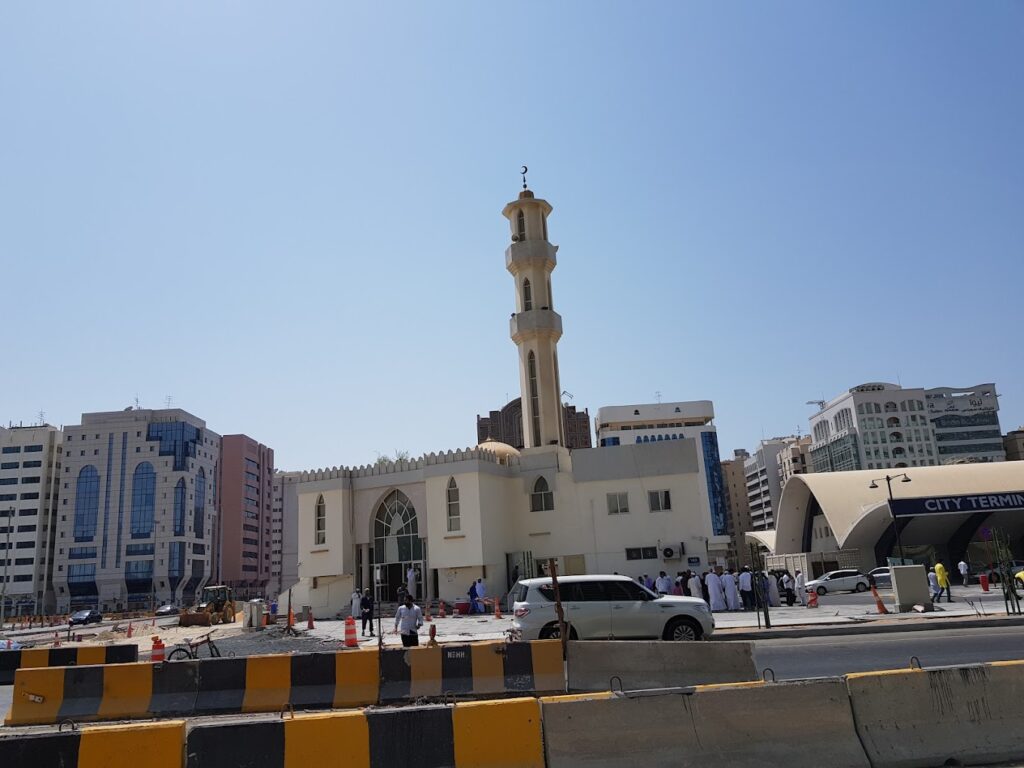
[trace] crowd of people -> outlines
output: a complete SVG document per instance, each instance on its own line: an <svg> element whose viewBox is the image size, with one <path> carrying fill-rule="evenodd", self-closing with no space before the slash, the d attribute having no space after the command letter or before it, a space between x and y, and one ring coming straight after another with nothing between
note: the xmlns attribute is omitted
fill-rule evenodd
<svg viewBox="0 0 1024 768"><path fill-rule="evenodd" d="M773 607L779 607L785 602L789 607L797 603L806 604L806 578L799 569L792 575L787 571L753 571L748 565L739 570L717 566L713 570L700 573L690 570L678 572L674 578L662 571L653 579L647 574L637 577L637 582L657 594L697 597L703 598L714 612L757 610L766 604Z"/></svg>

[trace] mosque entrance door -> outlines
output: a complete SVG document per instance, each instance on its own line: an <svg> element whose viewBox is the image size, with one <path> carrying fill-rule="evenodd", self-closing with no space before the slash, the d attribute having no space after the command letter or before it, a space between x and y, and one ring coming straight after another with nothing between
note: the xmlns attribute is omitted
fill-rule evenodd
<svg viewBox="0 0 1024 768"><path fill-rule="evenodd" d="M375 596L377 600L391 602L397 600L399 588L406 584L407 572L411 566L417 572L416 585L417 598L423 599L425 591L424 543L418 534L418 523L416 511L408 497L400 491L394 490L386 496L377 508L373 525L374 546L372 553L375 584Z"/></svg>

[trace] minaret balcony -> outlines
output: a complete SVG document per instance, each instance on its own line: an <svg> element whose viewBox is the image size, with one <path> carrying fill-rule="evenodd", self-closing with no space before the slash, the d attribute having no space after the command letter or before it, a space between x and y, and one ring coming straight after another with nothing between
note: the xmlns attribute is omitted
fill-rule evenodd
<svg viewBox="0 0 1024 768"><path fill-rule="evenodd" d="M562 336L562 319L558 313L549 309L541 308L513 314L510 319L510 335L513 341L517 343L525 339L540 336L547 336L552 337L556 340Z"/></svg>
<svg viewBox="0 0 1024 768"><path fill-rule="evenodd" d="M506 266L509 272L516 274L530 267L541 265L549 272L556 266L556 253L558 247L544 240L523 240L525 241L513 242L506 250Z"/></svg>

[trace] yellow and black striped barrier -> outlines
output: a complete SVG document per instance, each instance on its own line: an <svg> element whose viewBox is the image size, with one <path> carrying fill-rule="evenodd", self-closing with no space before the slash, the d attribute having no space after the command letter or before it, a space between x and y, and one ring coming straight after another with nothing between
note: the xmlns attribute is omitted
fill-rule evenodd
<svg viewBox="0 0 1024 768"><path fill-rule="evenodd" d="M565 681L559 641L504 644L500 642L390 650L364 650L329 653L271 655L192 661L20 669L16 674L11 708L6 725L54 724L69 719L77 722L278 711L288 707L295 709L330 709L399 702L423 697L515 695L564 691Z"/></svg>
<svg viewBox="0 0 1024 768"><path fill-rule="evenodd" d="M87 726L77 730L28 735L0 739L0 765L15 768L27 766L70 768L181 768L183 761L183 746L185 742L185 722L180 720L122 726Z"/></svg>
<svg viewBox="0 0 1024 768"><path fill-rule="evenodd" d="M519 767L540 768L544 763L540 701L534 698L514 698L491 701L458 703L453 706L433 706L297 715L291 718L261 721L203 724L192 727L187 736L187 768L237 768L255 766L262 768L306 768L313 765L325 765L328 756L336 756L336 764L351 768L393 768L400 766L475 768Z"/></svg>
<svg viewBox="0 0 1024 768"><path fill-rule="evenodd" d="M20 669L82 665L129 663L138 661L138 646L134 644L68 647L58 648L29 648L14 650L0 650L0 685L9 685L14 682L16 670Z"/></svg>

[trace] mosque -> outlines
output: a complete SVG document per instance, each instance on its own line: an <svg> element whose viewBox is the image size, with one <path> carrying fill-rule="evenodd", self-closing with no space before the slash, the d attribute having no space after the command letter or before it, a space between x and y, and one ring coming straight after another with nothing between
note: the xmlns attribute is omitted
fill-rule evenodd
<svg viewBox="0 0 1024 768"><path fill-rule="evenodd" d="M561 574L605 573L648 574L706 568L725 556L729 538L709 506L698 441L693 438L568 450L563 426L557 345L562 333L562 318L555 309L552 282L558 248L548 239L548 220L553 207L528 189L524 179L523 190L501 212L511 225L504 264L514 280L515 310L510 319L510 335L518 350L524 443L523 450L489 439L472 448L431 453L414 460L354 468L335 467L283 475L285 504L298 512L298 583L292 590L293 605L310 605L318 618L332 616L348 606L352 589L372 588L378 599L393 600L411 568L415 572L417 598L452 601L467 594L470 582L483 577L489 596L504 594L516 579L545 574L548 559L554 558Z"/></svg>

